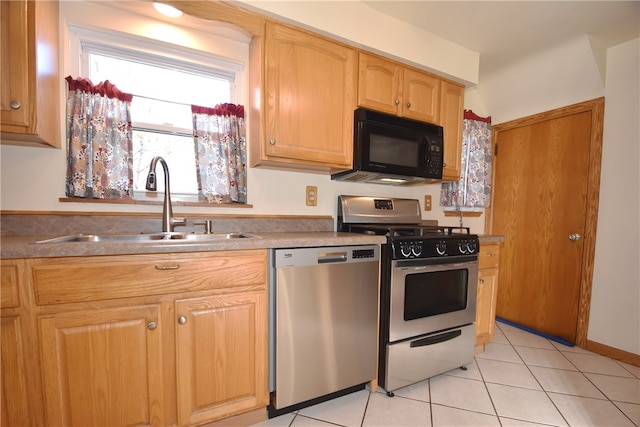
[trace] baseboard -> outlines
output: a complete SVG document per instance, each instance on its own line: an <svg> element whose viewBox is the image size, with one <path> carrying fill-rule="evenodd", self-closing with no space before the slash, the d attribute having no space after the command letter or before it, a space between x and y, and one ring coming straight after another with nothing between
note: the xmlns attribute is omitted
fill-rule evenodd
<svg viewBox="0 0 640 427"><path fill-rule="evenodd" d="M587 340L585 347L585 349L594 352L635 366L640 367L640 355L629 352L612 347L599 343L593 341Z"/></svg>

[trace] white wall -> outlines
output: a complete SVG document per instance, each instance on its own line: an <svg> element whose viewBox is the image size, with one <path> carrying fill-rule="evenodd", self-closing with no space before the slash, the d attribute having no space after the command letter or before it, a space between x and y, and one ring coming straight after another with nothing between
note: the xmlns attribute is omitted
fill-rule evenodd
<svg viewBox="0 0 640 427"><path fill-rule="evenodd" d="M605 100L605 119L600 200L593 284L588 339L640 355L640 123L640 38L609 49L607 57Z"/></svg>

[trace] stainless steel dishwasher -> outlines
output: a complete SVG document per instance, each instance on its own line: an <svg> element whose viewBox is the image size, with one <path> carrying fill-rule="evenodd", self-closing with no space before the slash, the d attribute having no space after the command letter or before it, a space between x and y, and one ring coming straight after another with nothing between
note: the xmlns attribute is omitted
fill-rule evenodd
<svg viewBox="0 0 640 427"><path fill-rule="evenodd" d="M379 285L379 245L275 249L270 251L270 275L269 330L269 381L270 393L269 418L364 388L368 382L376 377L377 351L377 325Z"/></svg>

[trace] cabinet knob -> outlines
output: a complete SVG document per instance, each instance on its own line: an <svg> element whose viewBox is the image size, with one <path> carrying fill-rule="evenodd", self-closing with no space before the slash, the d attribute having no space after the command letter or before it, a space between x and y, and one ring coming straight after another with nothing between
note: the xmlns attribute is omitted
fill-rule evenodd
<svg viewBox="0 0 640 427"><path fill-rule="evenodd" d="M269 140L269 144L274 145L276 144L276 142L275 138L270 138Z"/></svg>
<svg viewBox="0 0 640 427"><path fill-rule="evenodd" d="M21 103L18 101L12 100L10 103L10 108L16 110L21 108Z"/></svg>
<svg viewBox="0 0 640 427"><path fill-rule="evenodd" d="M446 162L443 162L443 168L447 166Z"/></svg>
<svg viewBox="0 0 640 427"><path fill-rule="evenodd" d="M149 330L155 330L157 327L157 323L153 321L152 321L148 323L147 326Z"/></svg>
<svg viewBox="0 0 640 427"><path fill-rule="evenodd" d="M178 319L178 323L181 325L183 325L187 323L187 318L183 316L180 316Z"/></svg>
<svg viewBox="0 0 640 427"><path fill-rule="evenodd" d="M399 105L400 101L399 99L395 99L395 104L398 105Z"/></svg>
<svg viewBox="0 0 640 427"><path fill-rule="evenodd" d="M573 241L577 241L581 239L582 236L578 233L571 233L569 236L569 240Z"/></svg>
<svg viewBox="0 0 640 427"><path fill-rule="evenodd" d="M408 109L409 108L411 107L411 103L409 102L408 101L406 105Z"/></svg>
<svg viewBox="0 0 640 427"><path fill-rule="evenodd" d="M484 279L479 279L479 283L482 284L484 284Z"/></svg>

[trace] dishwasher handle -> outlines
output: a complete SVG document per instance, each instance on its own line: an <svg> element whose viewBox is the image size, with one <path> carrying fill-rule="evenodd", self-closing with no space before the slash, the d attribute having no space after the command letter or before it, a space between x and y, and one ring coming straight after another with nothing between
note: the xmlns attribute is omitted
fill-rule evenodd
<svg viewBox="0 0 640 427"><path fill-rule="evenodd" d="M330 263L343 262L348 262L348 252L327 252L325 253L318 253L318 258L317 260L318 264Z"/></svg>

